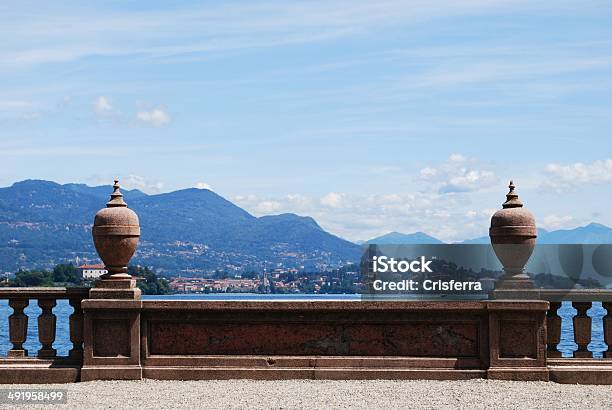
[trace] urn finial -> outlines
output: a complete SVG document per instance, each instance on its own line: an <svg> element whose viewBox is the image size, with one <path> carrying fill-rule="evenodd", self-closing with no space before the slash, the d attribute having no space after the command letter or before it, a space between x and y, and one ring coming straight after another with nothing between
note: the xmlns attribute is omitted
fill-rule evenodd
<svg viewBox="0 0 612 410"><path fill-rule="evenodd" d="M536 242L537 231L534 217L523 205L516 192L516 187L511 179L509 186L509 191L506 195L506 200L502 205L503 209L499 210L492 216L489 234L493 248L504 269L504 274L496 288L505 288L524 289L533 288L533 282L523 271L524 267L532 253Z"/></svg>
<svg viewBox="0 0 612 410"><path fill-rule="evenodd" d="M115 180L109 202L96 214L92 231L94 244L98 253L104 264L108 274L104 275L96 286L95 292L104 295L103 288L108 287L115 289L111 296L116 297L122 297L118 289L122 287L130 291L124 293L129 297L140 295L138 290L133 290L135 282L127 272L128 263L134 254L138 245L140 234L139 216L132 210L127 207L120 190L119 181Z"/></svg>
<svg viewBox="0 0 612 410"><path fill-rule="evenodd" d="M119 179L115 179L114 182L113 188L114 190L112 194L111 193L111 198L109 202L106 203L107 207L127 207L127 205L123 199L123 195L120 191Z"/></svg>
<svg viewBox="0 0 612 410"><path fill-rule="evenodd" d="M507 195L506 193L506 200L502 205L503 208L510 208L523 207L522 203L519 199L518 195L515 191L515 186L512 180L510 180L509 187L508 185L509 191Z"/></svg>

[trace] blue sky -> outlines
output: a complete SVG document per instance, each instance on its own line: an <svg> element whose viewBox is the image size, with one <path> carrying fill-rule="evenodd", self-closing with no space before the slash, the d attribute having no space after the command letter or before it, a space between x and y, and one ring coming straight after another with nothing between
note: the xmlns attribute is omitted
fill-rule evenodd
<svg viewBox="0 0 612 410"><path fill-rule="evenodd" d="M424 231L448 241L486 234L491 213L502 203L509 178L514 178L524 203L533 211L540 226L550 229L569 228L595 221L612 226L612 1L328 1L301 2L278 1L186 2L123 1L7 2L0 3L0 154L2 187L27 177L99 185L119 176L126 186L154 193L190 187L208 187L257 215L291 212L313 216L325 229L351 240L365 239L393 230L405 232Z"/></svg>

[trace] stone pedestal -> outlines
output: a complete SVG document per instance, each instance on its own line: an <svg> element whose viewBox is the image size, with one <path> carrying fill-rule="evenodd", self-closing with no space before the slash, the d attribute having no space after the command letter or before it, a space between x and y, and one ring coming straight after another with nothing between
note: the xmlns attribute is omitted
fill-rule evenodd
<svg viewBox="0 0 612 410"><path fill-rule="evenodd" d="M90 289L90 298L81 302L84 315L84 338L83 367L81 373L81 381L98 380L140 380L142 376L142 369L140 365L140 310L142 305L140 300L141 290L135 287L137 281L129 277L122 279L102 279L97 282L95 288Z"/></svg>
<svg viewBox="0 0 612 410"><path fill-rule="evenodd" d="M81 372L81 381L102 380L140 380L142 376L142 369L140 363L140 312L142 305L141 300L99 299L89 299L82 302L84 314L84 342L83 365Z"/></svg>
<svg viewBox="0 0 612 410"><path fill-rule="evenodd" d="M127 273L127 266L138 245L140 230L138 215L128 208L119 189L118 181L115 181L114 190L106 208L101 209L96 215L92 231L95 247L108 272L97 281L95 287L90 290L90 298L81 302L84 315L84 340L83 367L81 373L81 380L109 380L113 379L136 380L143 378L140 362L140 327L141 291L136 286L136 280Z"/></svg>
<svg viewBox="0 0 612 410"><path fill-rule="evenodd" d="M504 380L537 381L548 381L550 376L546 364L546 313L549 306L548 302L540 301L521 302L500 300L488 302L487 307L489 313L489 366L486 378Z"/></svg>

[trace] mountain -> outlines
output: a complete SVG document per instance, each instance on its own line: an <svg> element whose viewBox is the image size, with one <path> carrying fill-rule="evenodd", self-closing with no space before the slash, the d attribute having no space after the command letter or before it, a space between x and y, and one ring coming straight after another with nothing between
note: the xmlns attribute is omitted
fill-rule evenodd
<svg viewBox="0 0 612 410"><path fill-rule="evenodd" d="M367 244L428 244L442 244L443 242L433 237L422 232L417 232L410 234L405 234L397 232L391 232L389 233L369 240L364 243Z"/></svg>
<svg viewBox="0 0 612 410"><path fill-rule="evenodd" d="M590 223L588 225L572 229L564 230L548 231L538 227L538 233L537 244L612 244L612 229L602 224L596 223ZM464 243L487 244L491 241L488 236L484 236L461 242Z"/></svg>
<svg viewBox="0 0 612 410"><path fill-rule="evenodd" d="M312 218L289 214L256 217L210 190L186 189L164 194L149 195L137 190L123 190L126 202L140 217L142 231L141 244L132 262L154 267L164 274L182 273L198 275L216 270L231 271L243 269L273 269L280 265L314 270L360 260L360 246L326 232ZM98 259L91 238L91 228L95 213L106 205L112 186L91 187L81 184L61 184L39 180L26 180L0 190L0 271L14 271L20 268L47 267L69 261L93 262ZM538 243L612 243L612 229L600 224L594 223L570 230L548 231L539 228ZM442 242L424 233L404 234L393 232L366 242L386 244L433 244ZM488 235L462 243L489 243Z"/></svg>
<svg viewBox="0 0 612 410"><path fill-rule="evenodd" d="M137 190L122 190L129 207L139 214L141 225L141 244L132 262L155 267L162 272L173 273L180 271L199 274L217 269L225 270L275 268L280 264L311 269L339 265L344 262L360 260L359 246L326 232L311 218L290 214L256 217L210 190L186 189L158 195L149 195ZM112 190L111 186L90 187L82 184L59 184L47 181L29 180L16 183L9 188L0 188L0 271L13 271L22 267L47 267L70 260L93 261L97 258L91 238L91 228L95 213L105 205Z"/></svg>
<svg viewBox="0 0 612 410"><path fill-rule="evenodd" d="M602 224L596 223L591 223L586 226L565 230L548 231L538 227L538 233L537 244L612 244L612 229ZM412 234L404 234L396 232L392 232L385 235L365 241L361 242L363 244L439 244L443 242L433 237L421 232L417 232ZM483 236L459 242L463 244L489 244L490 240L489 236Z"/></svg>
<svg viewBox="0 0 612 410"><path fill-rule="evenodd" d="M63 187L73 191L89 195L92 195L102 199L103 200L109 197L108 186L99 186L91 187L84 184L78 184L71 183L67 184L64 184ZM137 189L131 190L126 190L122 189L122 193L124 196L126 201L147 196L148 195ZM29 181L24 181L24 183L31 182ZM37 181L40 182L46 182L44 181Z"/></svg>
<svg viewBox="0 0 612 410"><path fill-rule="evenodd" d="M458 243L465 244L490 244L490 237L488 236L481 236L483 237L479 237L467 240Z"/></svg>
<svg viewBox="0 0 612 410"><path fill-rule="evenodd" d="M545 231L547 230L540 229L538 235L538 243L545 244L595 244L612 243L612 229L602 224L596 223L591 223L585 226L567 230Z"/></svg>

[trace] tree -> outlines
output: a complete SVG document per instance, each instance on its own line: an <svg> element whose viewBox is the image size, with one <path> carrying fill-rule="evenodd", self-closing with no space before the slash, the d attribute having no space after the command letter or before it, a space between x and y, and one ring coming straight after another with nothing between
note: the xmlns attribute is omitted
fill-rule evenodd
<svg viewBox="0 0 612 410"><path fill-rule="evenodd" d="M22 287L49 286L53 286L53 276L51 272L47 271L36 271L20 270L15 274L15 278L10 281L11 286Z"/></svg>
<svg viewBox="0 0 612 410"><path fill-rule="evenodd" d="M16 273L14 278L9 281L9 286L22 287L66 286L80 285L82 281L79 270L71 264L61 264L54 267L53 271L41 270L20 270ZM143 278L143 280L138 280L137 284L144 294L169 294L171 291L168 280L158 277L154 271L147 267L133 266L128 266L128 273L134 276Z"/></svg>
<svg viewBox="0 0 612 410"><path fill-rule="evenodd" d="M152 295L162 295L171 293L169 282L163 278L159 278L153 270L147 267L135 266L128 266L128 273L133 276L142 278L145 280L137 280L137 286L142 290L143 294Z"/></svg>
<svg viewBox="0 0 612 410"><path fill-rule="evenodd" d="M53 272L53 282L63 282L71 284L80 284L81 280L81 276L78 270L74 265L70 264L61 264L54 267Z"/></svg>

